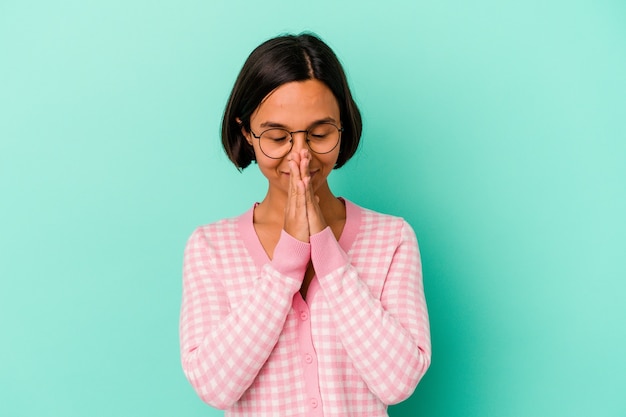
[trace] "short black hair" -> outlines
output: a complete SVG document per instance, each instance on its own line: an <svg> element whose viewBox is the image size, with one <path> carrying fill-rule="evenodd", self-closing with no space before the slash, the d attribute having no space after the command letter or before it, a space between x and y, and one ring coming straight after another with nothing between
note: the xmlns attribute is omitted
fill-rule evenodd
<svg viewBox="0 0 626 417"><path fill-rule="evenodd" d="M338 101L343 132L338 159L334 168L342 167L356 152L362 132L361 114L351 94L342 65L331 48L316 35L309 33L304 33L297 35L282 35L266 41L253 50L245 62L236 80L225 109L222 122L222 144L229 158L240 171L256 159L253 148L247 141L241 129L250 130L250 117L267 95L277 88L286 83L313 79L318 80L327 85Z"/></svg>

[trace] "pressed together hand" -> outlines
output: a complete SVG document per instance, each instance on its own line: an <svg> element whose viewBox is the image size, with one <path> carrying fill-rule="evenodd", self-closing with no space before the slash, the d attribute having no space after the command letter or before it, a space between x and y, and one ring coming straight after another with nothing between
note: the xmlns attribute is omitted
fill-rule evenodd
<svg viewBox="0 0 626 417"><path fill-rule="evenodd" d="M309 169L309 165L311 158L308 150L303 149L299 152L292 152L288 157L288 161L290 172L290 184L285 212L284 228L286 232L295 238L304 242L308 242L310 236L323 230L327 225L324 219L319 203L319 198L314 193Z"/></svg>

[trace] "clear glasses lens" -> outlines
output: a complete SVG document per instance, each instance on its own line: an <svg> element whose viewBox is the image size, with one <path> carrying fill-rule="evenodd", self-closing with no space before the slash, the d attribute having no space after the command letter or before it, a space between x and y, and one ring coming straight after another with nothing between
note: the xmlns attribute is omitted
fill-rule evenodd
<svg viewBox="0 0 626 417"><path fill-rule="evenodd" d="M308 145L313 152L322 154L331 152L337 146L340 136L340 132L338 128L332 124L328 123L321 123L308 130L307 137ZM292 142L290 132L282 129L270 129L261 133L260 140L260 145L261 149L268 157L275 158L280 158L288 154L292 147Z"/></svg>
<svg viewBox="0 0 626 417"><path fill-rule="evenodd" d="M288 131L281 129L271 129L262 133L260 137L260 145L262 152L271 158L280 158L286 155L290 151L292 146L290 133Z"/></svg>
<svg viewBox="0 0 626 417"><path fill-rule="evenodd" d="M312 151L321 154L330 152L335 148L339 140L340 133L336 126L328 123L323 123L315 126L308 131L308 144Z"/></svg>

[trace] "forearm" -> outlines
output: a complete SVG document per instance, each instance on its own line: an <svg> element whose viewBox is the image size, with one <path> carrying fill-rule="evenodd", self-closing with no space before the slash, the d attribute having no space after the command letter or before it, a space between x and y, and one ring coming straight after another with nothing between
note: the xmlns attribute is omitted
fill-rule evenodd
<svg viewBox="0 0 626 417"><path fill-rule="evenodd" d="M218 408L225 409L239 399L251 384L271 353L282 330L288 312L291 307L293 295L299 286L296 280L283 276L267 265L247 298L234 308L213 327L204 331L201 341L186 352L182 352L183 369L190 382L204 401ZM185 317L180 321L185 322Z"/></svg>
<svg viewBox="0 0 626 417"><path fill-rule="evenodd" d="M417 252L411 241L405 243L398 248L387 274L383 293L379 299L373 295L332 235L327 230L311 238L313 263L322 289L333 315L338 334L347 353L357 370L372 392L385 403L392 404L401 401L410 395L430 364L430 342L426 309L421 282L421 271Z"/></svg>
<svg viewBox="0 0 626 417"><path fill-rule="evenodd" d="M288 237L281 237L271 264L266 264L258 277L250 280L250 287L245 298L234 301L230 299L222 281L229 277L216 275L211 264L210 250L200 235L191 239L186 255L183 294L180 327L182 363L186 376L204 401L218 408L227 408L239 399L252 383L270 355L281 333L295 293L299 290L309 254L308 244L295 242Z"/></svg>

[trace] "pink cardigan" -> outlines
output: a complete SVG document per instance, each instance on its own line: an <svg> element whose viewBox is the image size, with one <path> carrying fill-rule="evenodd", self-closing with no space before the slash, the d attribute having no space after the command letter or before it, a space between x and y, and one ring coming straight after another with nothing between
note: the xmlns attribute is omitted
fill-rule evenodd
<svg viewBox="0 0 626 417"><path fill-rule="evenodd" d="M423 289L420 257L414 232L403 219L370 211L345 200L347 221L338 243L329 227L311 238L309 243L300 242L283 231L270 261L253 228L253 208L240 216L197 228L191 236L185 249L183 295L180 323L182 369L200 397L214 407L227 410L226 416L387 416L387 405L399 402L410 396L430 364L431 352L428 316ZM298 289L310 259L316 272L304 301Z"/></svg>

